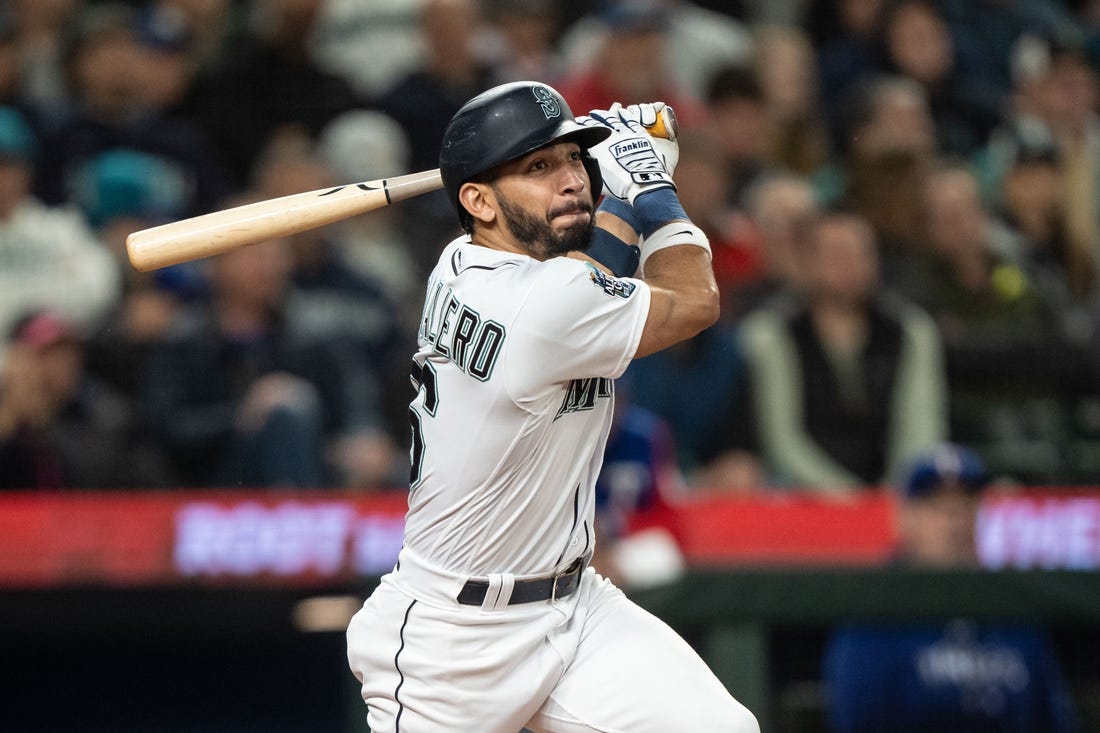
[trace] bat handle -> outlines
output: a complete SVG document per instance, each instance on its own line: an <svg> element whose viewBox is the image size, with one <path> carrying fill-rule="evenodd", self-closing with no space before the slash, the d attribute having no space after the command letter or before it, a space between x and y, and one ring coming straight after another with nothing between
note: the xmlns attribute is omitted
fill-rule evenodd
<svg viewBox="0 0 1100 733"><path fill-rule="evenodd" d="M646 131L651 137L662 138L675 142L678 136L678 122L672 106L664 105L658 114L657 119L652 125L645 126Z"/></svg>

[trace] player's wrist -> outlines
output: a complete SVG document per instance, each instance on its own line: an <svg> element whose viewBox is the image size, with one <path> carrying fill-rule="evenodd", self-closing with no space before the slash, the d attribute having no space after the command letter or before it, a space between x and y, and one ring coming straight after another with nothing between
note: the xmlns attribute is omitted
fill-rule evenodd
<svg viewBox="0 0 1100 733"><path fill-rule="evenodd" d="M641 224L633 206L626 202L613 196L604 196L599 206L599 210L615 216L631 227L636 233L641 233Z"/></svg>
<svg viewBox="0 0 1100 733"><path fill-rule="evenodd" d="M639 270L644 273L646 261L656 252L672 246L689 245L699 247L706 251L708 258L712 256L709 240L703 230L686 220L669 222L660 227L650 235L643 238L640 247Z"/></svg>
<svg viewBox="0 0 1100 733"><path fill-rule="evenodd" d="M637 225L635 229L640 232L643 239L651 236L662 227L670 222L679 221L688 221L689 219L676 193L675 188L658 188L653 190L643 192L636 198L632 208Z"/></svg>
<svg viewBox="0 0 1100 733"><path fill-rule="evenodd" d="M629 277L634 275L638 268L640 257L640 249L637 245L629 244L605 229L596 228L589 246L584 253L607 268L617 277Z"/></svg>

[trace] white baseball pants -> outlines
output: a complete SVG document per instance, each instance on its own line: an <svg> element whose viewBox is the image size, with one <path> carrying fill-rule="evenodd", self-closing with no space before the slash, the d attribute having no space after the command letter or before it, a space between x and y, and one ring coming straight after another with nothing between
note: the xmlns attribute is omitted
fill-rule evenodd
<svg viewBox="0 0 1100 733"><path fill-rule="evenodd" d="M578 590L565 599L494 607L463 606L452 600L458 579L426 573L422 565L411 567L404 552L401 570L388 574L350 623L347 634L349 665L360 682L371 733L439 733L443 732L516 733L524 726L537 733L760 733L755 717L731 696L692 648L665 624L626 598L616 587L590 569L585 572ZM444 581L427 588L428 577Z"/></svg>

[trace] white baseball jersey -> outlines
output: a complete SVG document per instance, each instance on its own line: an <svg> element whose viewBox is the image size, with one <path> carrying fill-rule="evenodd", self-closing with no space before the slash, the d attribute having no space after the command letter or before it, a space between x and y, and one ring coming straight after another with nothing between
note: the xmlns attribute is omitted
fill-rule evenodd
<svg viewBox="0 0 1100 733"><path fill-rule="evenodd" d="M504 572L522 575L550 572L593 550L594 488L611 422L614 379L623 373L636 351L649 310L650 291L641 280L613 278L578 260L556 257L545 262L476 245L464 236L448 244L429 280L413 369L418 391L409 413L413 424L411 504L406 523L406 547L439 569L472 576Z"/></svg>
<svg viewBox="0 0 1100 733"><path fill-rule="evenodd" d="M566 595L514 604L511 593L523 576L549 576L592 550L593 495L613 412L612 379L622 374L636 351L649 310L651 291L642 281L611 278L581 261L563 258L544 261L484 248L462 238L448 245L430 279L413 372L419 391L411 406L413 474L405 542L397 569L385 575L348 626L348 660L368 709L367 726L378 733L435 733L440 730L515 733L523 726L536 733L711 731L760 733L754 718L726 689L685 641L588 567L580 574L577 588ZM480 606L460 603L459 594L474 577L487 583Z"/></svg>

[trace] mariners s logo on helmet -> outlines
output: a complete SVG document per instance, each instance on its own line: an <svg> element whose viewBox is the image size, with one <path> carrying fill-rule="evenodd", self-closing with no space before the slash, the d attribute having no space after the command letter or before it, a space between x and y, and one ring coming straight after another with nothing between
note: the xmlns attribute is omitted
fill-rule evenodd
<svg viewBox="0 0 1100 733"><path fill-rule="evenodd" d="M547 88L543 86L536 86L531 89L535 97L547 119L552 119L561 116L561 107L555 95Z"/></svg>

